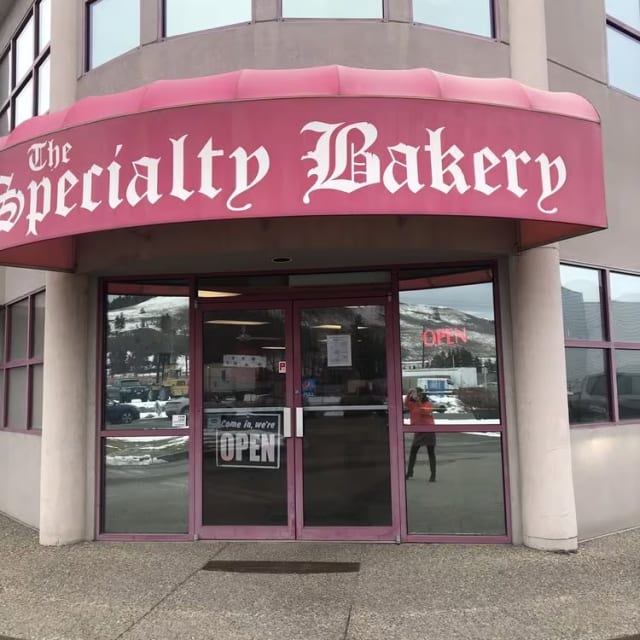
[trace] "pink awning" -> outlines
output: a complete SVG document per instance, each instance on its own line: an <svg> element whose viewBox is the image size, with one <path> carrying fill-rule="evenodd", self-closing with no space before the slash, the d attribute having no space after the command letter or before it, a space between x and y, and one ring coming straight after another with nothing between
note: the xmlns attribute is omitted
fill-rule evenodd
<svg viewBox="0 0 640 640"><path fill-rule="evenodd" d="M525 248L606 227L601 140L598 114L590 103L578 95L535 90L508 78L486 79L453 76L426 69L375 70L330 66L306 69L246 70L207 77L159 81L128 92L82 99L65 110L29 120L0 140L0 263L73 269L73 239L82 234L130 227L229 218L380 214L474 216L520 220L520 247Z"/></svg>

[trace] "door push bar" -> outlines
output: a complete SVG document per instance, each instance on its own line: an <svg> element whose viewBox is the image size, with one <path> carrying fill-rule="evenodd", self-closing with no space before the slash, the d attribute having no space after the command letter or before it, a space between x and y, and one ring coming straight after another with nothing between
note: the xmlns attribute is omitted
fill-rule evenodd
<svg viewBox="0 0 640 640"><path fill-rule="evenodd" d="M288 438L292 437L292 424L291 420L292 416L292 409L289 407L283 407L283 434L284 438ZM296 407L296 430L295 437L301 438L304 436L303 419L303 407Z"/></svg>

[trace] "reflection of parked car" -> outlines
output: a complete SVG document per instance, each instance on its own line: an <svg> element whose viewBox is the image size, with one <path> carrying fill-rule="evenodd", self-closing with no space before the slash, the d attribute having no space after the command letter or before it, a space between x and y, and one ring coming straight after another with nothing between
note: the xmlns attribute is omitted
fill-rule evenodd
<svg viewBox="0 0 640 640"><path fill-rule="evenodd" d="M138 409L134 406L130 404L116 402L112 400L108 400L106 404L105 415L107 422L114 424L129 424L135 420L139 420L140 416Z"/></svg>
<svg viewBox="0 0 640 640"><path fill-rule="evenodd" d="M569 394L569 406L570 420L576 422L605 422L611 420L611 415L608 377L603 374L596 374L584 377L579 390ZM640 373L618 372L616 377L618 398L619 419L637 419L640 415Z"/></svg>
<svg viewBox="0 0 640 640"><path fill-rule="evenodd" d="M178 397L167 401L164 406L165 414L169 417L180 414L187 415L189 414L189 397Z"/></svg>

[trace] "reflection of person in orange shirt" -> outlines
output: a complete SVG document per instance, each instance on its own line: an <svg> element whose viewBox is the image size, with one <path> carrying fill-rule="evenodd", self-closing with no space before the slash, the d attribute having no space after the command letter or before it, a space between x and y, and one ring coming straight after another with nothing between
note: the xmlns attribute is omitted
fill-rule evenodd
<svg viewBox="0 0 640 640"><path fill-rule="evenodd" d="M421 387L415 389L410 389L405 398L404 405L409 411L410 415L410 423L412 427L419 426L431 426L435 424L433 416L433 406ZM435 436L435 432L420 432L414 434L413 441L411 446L406 479L413 477L414 468L418 452L421 446L426 446L429 459L430 473L429 482L435 482L436 478Z"/></svg>

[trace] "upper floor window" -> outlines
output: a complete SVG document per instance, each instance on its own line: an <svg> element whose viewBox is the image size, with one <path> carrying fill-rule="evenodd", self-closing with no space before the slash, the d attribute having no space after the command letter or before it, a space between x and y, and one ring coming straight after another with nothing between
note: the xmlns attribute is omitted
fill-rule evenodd
<svg viewBox="0 0 640 640"><path fill-rule="evenodd" d="M489 37L494 36L493 23L493 0L413 0L413 22L422 23L458 31Z"/></svg>
<svg viewBox="0 0 640 640"><path fill-rule="evenodd" d="M140 45L140 0L90 0L87 4L87 10L89 30L88 57L88 68L94 68Z"/></svg>
<svg viewBox="0 0 640 640"><path fill-rule="evenodd" d="M42 291L0 308L0 427L18 430L40 430L42 426L42 399L43 377L45 292Z"/></svg>
<svg viewBox="0 0 640 640"><path fill-rule="evenodd" d="M383 19L383 4L382 0L282 0L282 18L325 18L338 19L342 18L363 19Z"/></svg>
<svg viewBox="0 0 640 640"><path fill-rule="evenodd" d="M606 0L607 22L607 39L609 84L632 94L640 96L640 5L637 1L629 0Z"/></svg>
<svg viewBox="0 0 640 640"><path fill-rule="evenodd" d="M0 135L4 135L29 118L49 111L50 40L51 0L38 0L32 6L5 49L0 54Z"/></svg>
<svg viewBox="0 0 640 640"><path fill-rule="evenodd" d="M225 2L209 0L165 0L165 35L170 36L235 24L252 22L252 0L233 0L233 2Z"/></svg>
<svg viewBox="0 0 640 640"><path fill-rule="evenodd" d="M564 323L569 416L573 424L640 419L640 315L640 276L566 265L561 265L562 300Z"/></svg>

